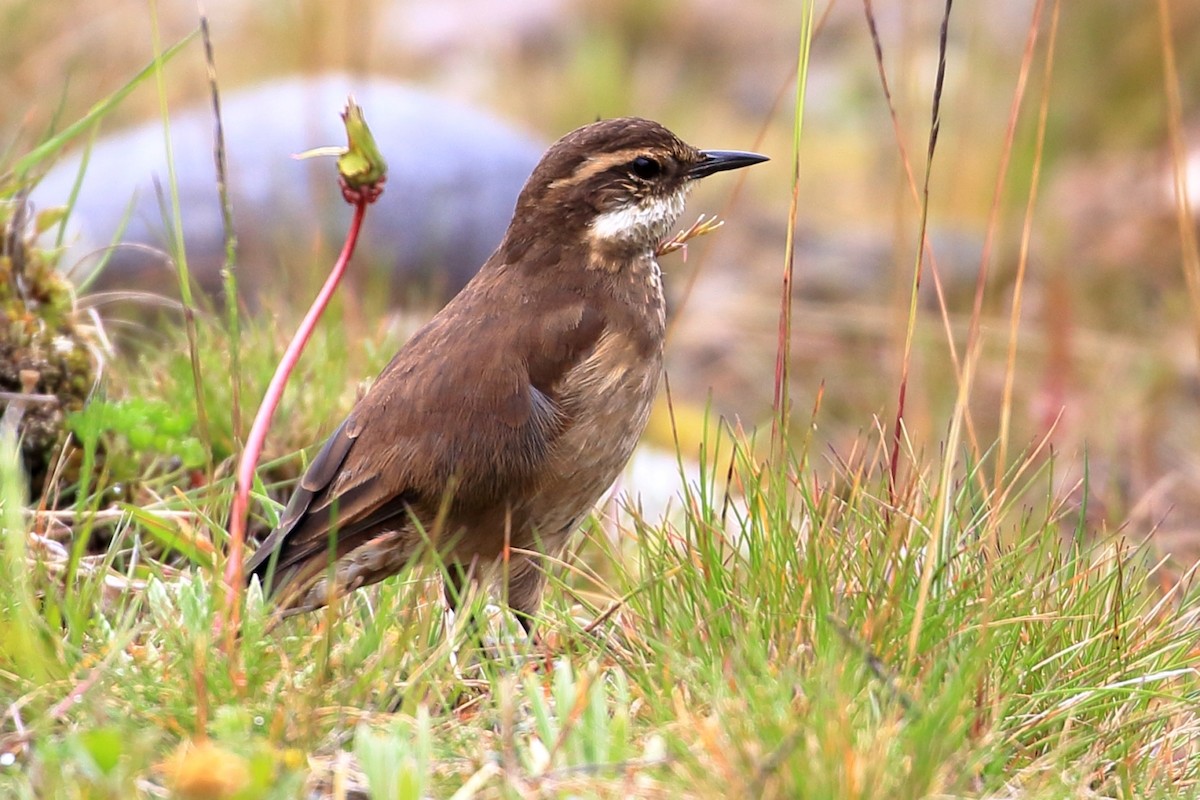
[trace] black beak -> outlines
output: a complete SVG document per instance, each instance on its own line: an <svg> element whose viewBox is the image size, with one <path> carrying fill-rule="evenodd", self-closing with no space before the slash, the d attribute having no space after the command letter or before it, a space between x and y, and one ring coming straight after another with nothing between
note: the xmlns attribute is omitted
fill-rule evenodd
<svg viewBox="0 0 1200 800"><path fill-rule="evenodd" d="M703 159L690 168L688 175L689 179L699 179L721 171L737 169L759 163L769 161L768 157L751 152L707 150L702 152Z"/></svg>

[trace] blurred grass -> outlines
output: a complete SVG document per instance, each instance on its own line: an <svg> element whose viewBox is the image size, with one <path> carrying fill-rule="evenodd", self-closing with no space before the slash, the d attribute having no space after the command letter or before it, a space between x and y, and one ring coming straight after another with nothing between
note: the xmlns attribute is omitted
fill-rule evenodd
<svg viewBox="0 0 1200 800"><path fill-rule="evenodd" d="M337 614L304 616L266 635L266 610L252 589L238 664L216 657L211 634L229 482L220 466L234 453L233 420L216 413L209 442L217 472L194 481L171 467L146 476L125 513L71 521L79 538L103 527L108 546L64 581L51 546L33 536L11 450L0 447L3 542L0 587L0 795L22 797L258 797L296 797L306 777L326 788L366 785L378 796L1006 797L1189 797L1197 792L1196 598L1189 561L1169 570L1143 538L1162 522L1147 500L1165 478L1185 482L1200 473L1177 453L1198 441L1181 279L1168 253L1152 272L1131 261L1099 273L1048 203L1037 228L1047 241L1035 268L1015 379L1012 459L995 464L998 400L1005 375L1004 330L1014 261L1003 254L985 300L979 372L972 396L959 400L941 323L923 309L914 340L913 394L896 505L882 476L889 415L905 304L884 284L848 301L805 300L798 305L794 406L805 423L779 458L697 411L703 398L677 396L679 414L660 413L658 443L683 440L681 459L701 463L673 517L594 527L549 594L542 645L511 640L511 625L495 619L496 652L455 669L441 627L440 604L429 566L343 600ZM469 58L352 48L360 23L303 2L251 12L223 35L273 41L279 67L370 66L436 76L448 64L492 103L555 133L602 113L653 112L695 142L749 146L784 73L723 69L722 59L795 48L793 10L752 9L722 32L678 2L587 9L549 44L495 48L494 74L479 84ZM844 57L862 93L810 92L802 190L816 224L894 226L898 285L905 285L915 216L896 186L896 163L864 46ZM1155 142L1162 129L1117 101L1157 81L1154 46L1119 43L1146 23L1138 10L1095 2L1064 14L1061 75L1050 94L1047 181L1072 155ZM116 6L104 18L129 49L109 54L111 73L80 66L94 34L71 24L72 5L12 1L0 13L40 46L12 58L0 83L0 130L16 133L16 155L81 113L150 56L142 6ZM1016 53L987 37L988 15L960 9L945 132L931 190L933 219L983 228ZM411 327L369 326L334 309L305 358L273 434L269 483L299 471L295 450L320 440L353 402L359 378L376 373ZM742 255L750 323L724 332L771 353L781 235L735 238L758 217L780 222L785 179L767 174L723 231ZM181 330L136 329L137 356L111 364L105 395L195 407L194 372ZM900 113L912 141L923 141L928 20L913 14L893 30ZM271 308L242 326L241 397L261 397L294 312ZM229 341L217 317L199 313L195 335L207 408L231 408ZM1014 217L1028 196L1034 131L1019 130L1004 211ZM814 45L818 64L861 34L861 20L839 16ZM943 444L965 401L976 419L983 452ZM231 85L253 75L249 48L218 49ZM793 109L779 109L763 149L783 153ZM951 295L950 331L962 351L969 295ZM1117 92L1092 91L1097 64L1123 75ZM168 71L169 95L199 72L199 58ZM108 119L134 118L158 99L144 91ZM745 406L769 391L770 375L751 371ZM64 102L61 76L45 74L45 62L76 64ZM195 24L188 13L162 20L165 40ZM748 36L764 12L773 23L766 45ZM274 512L265 486L258 507L268 528ZM1180 10L1181 40L1200 20ZM702 245L688 268L710 270ZM1102 201L1084 183L1071 196ZM1183 83L1197 66L1183 50ZM1111 60L1095 55L1103 41L1118 52ZM380 19L386 4L362 4Z"/></svg>

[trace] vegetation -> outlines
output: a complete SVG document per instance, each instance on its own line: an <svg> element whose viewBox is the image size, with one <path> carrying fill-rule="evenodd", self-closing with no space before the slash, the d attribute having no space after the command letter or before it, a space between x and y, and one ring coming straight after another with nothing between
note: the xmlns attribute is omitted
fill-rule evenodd
<svg viewBox="0 0 1200 800"><path fill-rule="evenodd" d="M1029 364L1017 357L1027 252L1019 253L1004 314L930 312L906 295L897 307L903 331L888 370L889 409L867 433L832 433L821 389L787 404L791 359L758 376L784 407L756 433L669 396L656 443L674 448L682 492L662 519L631 508L598 515L554 577L537 640L527 642L507 615L475 598L488 623L483 647L469 644L464 619L444 620L435 562L273 628L257 585L247 592L239 637L231 643L217 630L227 599L221 584L237 444L281 354L293 314L283 308L230 321L197 301L186 326L156 328L143 347L99 360L101 386L52 439L78 466L41 491L11 430L0 440L0 796L93 798L478 797L1192 797L1200 784L1195 569L1158 556L1154 546L1111 525L1113 509L1097 510L1091 458L1057 453L1051 423L1022 448L1014 419L1036 371L1061 366L1052 343ZM278 513L282 482L295 476L303 459L292 454L318 439L353 401L360 378L376 373L408 332L406 325L364 328L335 306L299 365L258 475L252 529L267 530ZM922 378L938 399L909 406L895 429L897 397ZM1022 63L1044 67L1041 104L1049 106L1051 34ZM1028 134L1024 179L1041 165L1045 115ZM1112 325L1136 354L1150 348L1125 315ZM46 306L72 325L89 318L57 294ZM979 329L1011 321L1011 340L986 346ZM933 418L939 437L925 445L912 418ZM614 58L601 33L587 45L591 60ZM1037 182L1031 178L1020 206L1033 209ZM29 241L30 258L43 264L54 258ZM1105 453L1121 446L1113 435L1099 442Z"/></svg>

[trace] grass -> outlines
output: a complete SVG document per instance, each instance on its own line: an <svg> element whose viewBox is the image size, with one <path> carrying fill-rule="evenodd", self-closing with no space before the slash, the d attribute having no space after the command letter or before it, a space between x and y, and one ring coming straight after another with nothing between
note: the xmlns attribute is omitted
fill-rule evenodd
<svg viewBox="0 0 1200 800"><path fill-rule="evenodd" d="M153 797L160 785L194 797L292 797L312 764L332 787L339 767L381 797L562 795L849 797L1008 796L1190 796L1196 783L1195 596L1180 589L1164 594L1146 554L1116 538L1098 542L1087 534L1081 516L1044 495L1036 471L1001 500L979 493L967 467L952 492L947 525L938 527L936 481L913 480L899 508L886 506L887 478L874 462L845 463L827 483L797 460L762 463L745 442L728 441L685 494L685 511L669 522L636 521L609 538L597 526L549 596L541 645L530 645L495 618L496 651L454 669L430 566L345 599L336 613L302 616L266 634L267 610L252 590L236 664L217 655L212 636L216 571L196 568L168 576L150 567L145 588L105 591L101 573L79 576L75 593L22 552L25 526L14 497L11 449L6 459L6 557L0 592L0 674L9 693L6 750L19 760L0 774L5 796ZM139 549L137 527L129 524L110 548L111 561L131 562ZM916 624L929 538L942 538L924 612ZM229 787L193 787L215 772L241 781ZM361 775L336 758L344 749L357 754ZM1006 520L996 539L985 532L995 514ZM916 475L935 475L940 465L912 463ZM729 457L736 503L725 504ZM56 607L65 631L45 623ZM79 700L62 702L82 679Z"/></svg>
<svg viewBox="0 0 1200 800"><path fill-rule="evenodd" d="M113 476L101 471L66 516L32 509L11 439L0 440L0 797L352 797L363 787L375 798L560 796L895 798L1192 797L1200 784L1196 596L1191 573L1169 575L1144 540L1130 541L1091 522L1086 459L1082 486L1062 485L1059 474L1081 468L1038 442L1019 453L1002 424L969 417L976 389L956 364L941 447L922 452L892 418L834 450L822 450L823 412L791 418L791 439L770 441L709 419L699 445L677 445L683 489L676 509L664 519L643 519L636 509L589 525L576 552L555 571L537 642L527 642L503 613L490 612L488 651L452 651L442 615L436 565L428 564L273 629L256 586L249 590L238 646L226 657L214 639L231 483L226 466L238 448L231 415L213 412L202 446L213 462L165 457L196 445L178 424L196 408L229 409L238 379L241 398L259 398L284 343L268 315L241 319L236 349L222 319L200 313L192 331L164 330L132 360L112 360L89 432L117 451L134 439L165 456L148 464L115 515L101 508ZM282 408L256 498L260 529L274 522L276 481L296 473L301 460L289 455L318 438L353 401L359 377L376 373L404 336L384 329L346 333L335 308L318 332ZM908 322L917 359L946 358L943 341ZM54 538L65 518L73 542L106 541L89 554ZM971 424L1004 431L996 442L972 440ZM1015 311L1012 350L999 356L1011 380L1017 344ZM963 359L996 360L968 341ZM128 420L157 415L149 432ZM1008 388L999 409L1007 416L1015 403Z"/></svg>

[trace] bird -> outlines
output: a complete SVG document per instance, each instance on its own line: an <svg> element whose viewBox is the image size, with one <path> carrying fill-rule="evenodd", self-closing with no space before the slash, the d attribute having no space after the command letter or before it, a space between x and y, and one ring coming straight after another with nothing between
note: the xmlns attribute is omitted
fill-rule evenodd
<svg viewBox="0 0 1200 800"><path fill-rule="evenodd" d="M540 609L549 568L627 463L645 427L663 370L665 306L657 249L679 219L689 189L701 178L767 161L767 156L741 151L697 150L659 123L635 116L597 121L570 132L548 148L523 186L501 243L467 285L405 343L311 461L272 532L244 565L249 581L257 576L279 613L286 616L323 607L332 599L400 572L421 553L433 548L443 562L443 597L452 612L471 586L500 584L501 598L530 636Z"/></svg>

